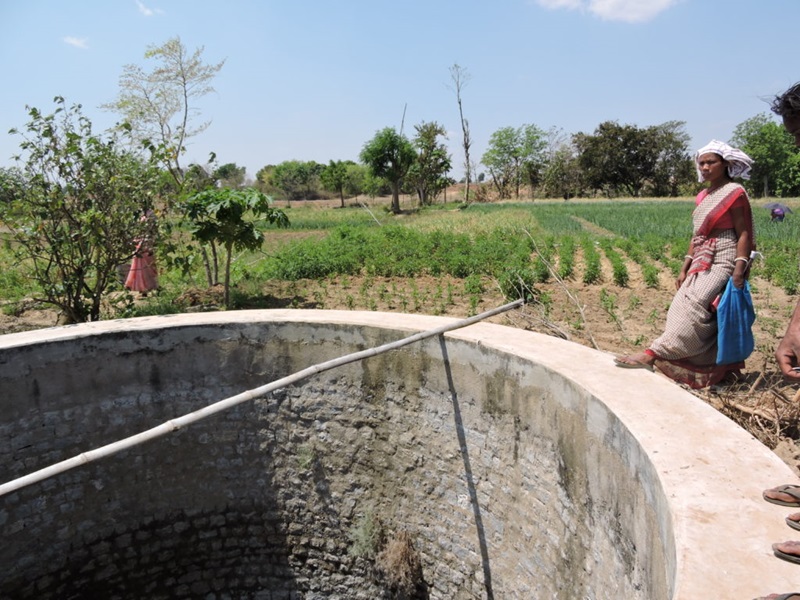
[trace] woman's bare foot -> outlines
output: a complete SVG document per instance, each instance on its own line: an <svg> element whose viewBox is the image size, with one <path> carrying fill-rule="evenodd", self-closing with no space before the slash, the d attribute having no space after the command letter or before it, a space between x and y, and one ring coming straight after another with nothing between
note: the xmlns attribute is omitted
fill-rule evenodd
<svg viewBox="0 0 800 600"><path fill-rule="evenodd" d="M787 484L768 489L763 491L762 495L765 500L774 504L793 507L800 507L800 486L791 484Z"/></svg>
<svg viewBox="0 0 800 600"><path fill-rule="evenodd" d="M798 564L800 564L800 541L785 541L787 542L774 543L772 546L773 551L776 556L784 560Z"/></svg>
<svg viewBox="0 0 800 600"><path fill-rule="evenodd" d="M643 368L652 370L656 358L646 353L643 352L619 357L615 357L615 365L625 368Z"/></svg>

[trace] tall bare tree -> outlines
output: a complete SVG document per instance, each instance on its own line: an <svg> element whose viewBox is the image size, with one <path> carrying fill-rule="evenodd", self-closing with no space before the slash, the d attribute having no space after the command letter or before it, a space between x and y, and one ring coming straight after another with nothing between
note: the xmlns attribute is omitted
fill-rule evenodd
<svg viewBox="0 0 800 600"><path fill-rule="evenodd" d="M144 59L156 61L154 68L149 72L137 65L125 65L120 80L120 93L116 100L101 107L119 113L131 127L134 138L139 141L148 140L153 144L163 146L167 153L167 169L180 186L183 181L183 171L180 164L180 156L184 152L187 138L197 135L209 127L210 121L192 125L193 118L199 115L199 110L194 106L193 100L215 91L210 82L223 66L225 61L210 65L204 64L201 58L204 47L198 48L190 55L178 36L159 46L147 46Z"/></svg>
<svg viewBox="0 0 800 600"><path fill-rule="evenodd" d="M470 79L470 76L466 69L456 63L450 67L450 72L452 83L452 88L455 92L458 106L462 131L462 147L464 151L465 181L466 181L465 194L465 203L469 204L470 197L471 167L470 150L472 143L468 121L464 117L462 101L462 91Z"/></svg>

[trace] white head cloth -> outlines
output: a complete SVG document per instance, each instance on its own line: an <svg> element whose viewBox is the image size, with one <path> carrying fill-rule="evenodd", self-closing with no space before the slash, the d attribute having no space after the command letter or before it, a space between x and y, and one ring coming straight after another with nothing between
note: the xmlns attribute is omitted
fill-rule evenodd
<svg viewBox="0 0 800 600"><path fill-rule="evenodd" d="M731 178L740 177L744 179L749 179L753 160L746 154L739 149L733 147L726 143L717 140L713 140L699 150L698 150L695 156L695 165L697 170L699 182L704 181L700 172L698 162L700 156L709 153L715 153L719 155L728 163L727 170L728 174Z"/></svg>

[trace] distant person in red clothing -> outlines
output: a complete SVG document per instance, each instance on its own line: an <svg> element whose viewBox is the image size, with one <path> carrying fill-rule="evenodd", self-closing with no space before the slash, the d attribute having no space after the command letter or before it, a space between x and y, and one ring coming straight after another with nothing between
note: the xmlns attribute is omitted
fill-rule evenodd
<svg viewBox="0 0 800 600"><path fill-rule="evenodd" d="M142 296L146 296L148 292L158 288L158 279L154 251L154 244L157 225L154 212L148 209L139 220L145 225L143 235L135 239L136 249L124 286L129 290L139 292Z"/></svg>

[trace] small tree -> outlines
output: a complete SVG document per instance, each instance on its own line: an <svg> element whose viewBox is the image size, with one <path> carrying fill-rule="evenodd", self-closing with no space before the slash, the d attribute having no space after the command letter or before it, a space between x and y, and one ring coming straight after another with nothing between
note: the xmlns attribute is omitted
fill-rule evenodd
<svg viewBox="0 0 800 600"><path fill-rule="evenodd" d="M147 72L137 65L125 65L120 81L120 93L116 100L101 107L119 113L132 126L134 140L148 140L169 150L165 164L179 187L184 180L179 157L184 153L187 139L204 131L209 125L208 121L197 124L191 122L200 113L194 104L194 100L215 91L210 83L224 65L224 60L216 64L206 66L201 59L203 48L197 49L190 55L178 36L159 46L151 45L147 47L144 57L157 63L151 71Z"/></svg>
<svg viewBox="0 0 800 600"><path fill-rule="evenodd" d="M20 146L28 156L24 169L25 185L7 206L2 218L10 228L18 257L32 266L33 276L44 294L37 300L54 305L60 309L69 323L99 320L103 294L118 278L118 266L132 259L134 248L133 239L143 233L139 217L154 204L161 179L156 157L145 157L122 150L128 131L124 128L99 136L92 133L91 122L81 114L80 105L65 108L63 98L57 96L54 114L44 115L37 109L28 107L30 120L23 132L11 131L24 137Z"/></svg>
<svg viewBox="0 0 800 600"><path fill-rule="evenodd" d="M326 190L337 193L340 197L341 203L341 207L345 208L344 194L348 181L348 164L355 164L350 161L335 161L331 160L328 165L322 172L320 176L321 183Z"/></svg>
<svg viewBox="0 0 800 600"><path fill-rule="evenodd" d="M487 167L500 199L510 198L512 191L519 180L522 150L517 130L512 127L504 127L494 132L490 137L488 148L481 158L481 162Z"/></svg>
<svg viewBox="0 0 800 600"><path fill-rule="evenodd" d="M319 178L326 166L312 161L306 161L289 160L281 163L273 168L269 175L270 183L283 193L287 201L289 207L291 200L310 199L317 197L318 191Z"/></svg>
<svg viewBox="0 0 800 600"><path fill-rule="evenodd" d="M472 165L470 155L470 151L472 143L469 124L468 120L464 116L462 98L462 92L464 88L470 80L470 76L467 70L456 63L450 67L451 78L457 102L462 130L462 146L464 153L465 181L466 182L464 200L466 205L470 203L470 187L472 176Z"/></svg>
<svg viewBox="0 0 800 600"><path fill-rule="evenodd" d="M408 179L413 186L419 198L420 206L427 206L447 184L448 180L447 175L451 167L451 161L445 145L437 140L441 136L446 138L446 131L443 126L435 122L429 123L424 122L415 126L417 134L412 142L417 149L417 156L408 173Z"/></svg>
<svg viewBox="0 0 800 600"><path fill-rule="evenodd" d="M519 186L522 181L526 182L532 199L535 188L540 184L547 161L547 138L545 132L535 125L529 124L522 126L517 130L521 146L520 159L520 169L517 181L517 197L519 197Z"/></svg>
<svg viewBox="0 0 800 600"><path fill-rule="evenodd" d="M671 121L649 128L655 140L652 151L657 157L653 173L652 181L649 192L654 196L659 197L680 195L680 190L687 185L696 184L697 178L694 163L689 151L690 136L685 131L685 123L680 121Z"/></svg>
<svg viewBox="0 0 800 600"><path fill-rule="evenodd" d="M284 212L271 206L271 198L253 189L218 188L203 191L190 197L187 203L187 215L193 223L192 235L195 239L212 247L214 277L218 276L218 267L216 246L221 245L225 250L224 300L226 308L230 308L230 272L233 250L254 250L260 248L264 239L263 232L257 229L255 219L263 219L280 227L288 227L289 221ZM215 282L209 281L209 287Z"/></svg>
<svg viewBox="0 0 800 600"><path fill-rule="evenodd" d="M365 185L368 174L368 168L364 165L359 164L349 161L346 166L345 181L345 191L348 195L357 197L361 194L365 192Z"/></svg>
<svg viewBox="0 0 800 600"><path fill-rule="evenodd" d="M549 197L560 197L567 200L579 193L581 172L574 149L567 142L563 142L552 149L542 178L545 195Z"/></svg>
<svg viewBox="0 0 800 600"><path fill-rule="evenodd" d="M384 178L390 183L392 194L391 209L394 214L400 213L399 196L403 180L415 159L415 151L408 139L393 128L386 128L376 133L373 139L365 144L360 154L360 160L369 167L373 175Z"/></svg>
<svg viewBox="0 0 800 600"><path fill-rule="evenodd" d="M237 188L242 186L245 183L246 167L239 167L234 163L227 163L215 169L213 173L213 178L217 180L222 187L228 187Z"/></svg>

